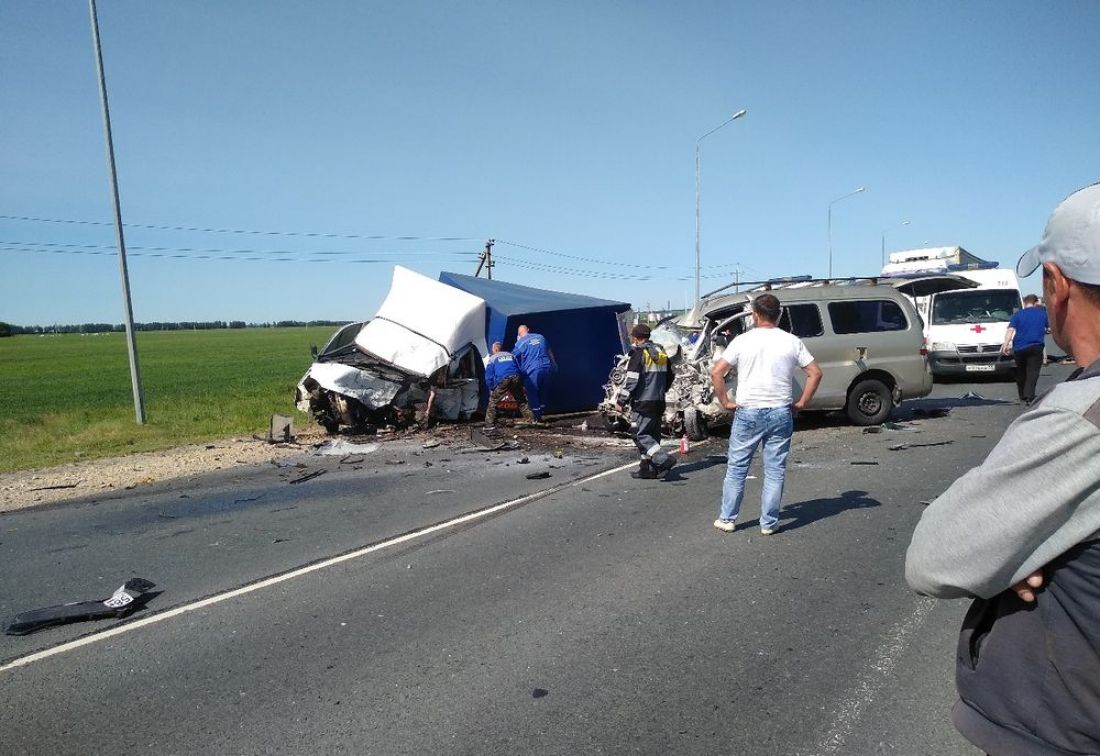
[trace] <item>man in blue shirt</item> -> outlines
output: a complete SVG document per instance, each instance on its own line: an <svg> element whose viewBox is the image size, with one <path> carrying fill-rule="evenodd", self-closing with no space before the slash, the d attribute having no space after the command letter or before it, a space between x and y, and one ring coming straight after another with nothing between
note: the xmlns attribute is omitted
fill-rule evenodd
<svg viewBox="0 0 1100 756"><path fill-rule="evenodd" d="M1038 296L1030 294L1023 298L1024 308L1012 314L1002 348L1002 354L1014 354L1016 369L1016 380L1019 399L1028 406L1034 401L1037 381L1042 363L1048 319L1046 309L1038 304Z"/></svg>
<svg viewBox="0 0 1100 756"><path fill-rule="evenodd" d="M527 397L536 420L541 422L545 399L549 386L549 378L556 365L552 352L545 338L540 334L530 332L528 325L519 325L517 331L517 341L513 349L513 353L519 365Z"/></svg>
<svg viewBox="0 0 1100 756"><path fill-rule="evenodd" d="M527 422L534 422L535 419L526 401L520 372L512 353L503 351L501 342L494 342L492 346L492 354L487 362L485 370L486 385L491 391L486 412L485 423L486 430L491 430L495 425L497 411L499 405L506 395L511 394L518 403L521 414Z"/></svg>

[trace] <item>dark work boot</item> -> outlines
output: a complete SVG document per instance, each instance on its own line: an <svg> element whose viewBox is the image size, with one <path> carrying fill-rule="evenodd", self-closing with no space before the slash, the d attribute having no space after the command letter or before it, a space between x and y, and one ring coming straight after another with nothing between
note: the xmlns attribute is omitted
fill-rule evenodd
<svg viewBox="0 0 1100 756"><path fill-rule="evenodd" d="M639 470L631 473L631 477L635 479L656 479L659 475L648 458L643 458L640 462Z"/></svg>
<svg viewBox="0 0 1100 756"><path fill-rule="evenodd" d="M663 475L672 469L676 464L676 460L670 455L663 451L659 451L652 457L652 465L655 470L657 475Z"/></svg>

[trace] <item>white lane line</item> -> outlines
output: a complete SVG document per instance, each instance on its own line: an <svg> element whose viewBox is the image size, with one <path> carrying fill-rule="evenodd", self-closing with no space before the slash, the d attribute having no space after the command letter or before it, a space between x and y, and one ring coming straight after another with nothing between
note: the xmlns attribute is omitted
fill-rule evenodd
<svg viewBox="0 0 1100 756"><path fill-rule="evenodd" d="M901 654L909 644L911 636L921 627L936 604L934 599L919 596L916 606L909 616L895 624L887 634L886 639L878 648L870 666L861 674L849 696L839 704L835 710L832 727L813 752L817 756L826 756L842 752L847 740L860 722L867 707L878 695L892 673Z"/></svg>
<svg viewBox="0 0 1100 756"><path fill-rule="evenodd" d="M587 477L568 482L420 529L368 546L235 589L168 610L21 657L0 666L1 673L179 616L198 610L311 573L477 520L566 489L602 478L635 466L635 461Z"/></svg>

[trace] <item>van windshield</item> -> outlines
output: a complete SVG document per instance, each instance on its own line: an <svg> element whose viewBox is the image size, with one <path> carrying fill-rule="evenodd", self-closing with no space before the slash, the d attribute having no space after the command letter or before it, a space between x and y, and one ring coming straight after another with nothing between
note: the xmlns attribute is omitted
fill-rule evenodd
<svg viewBox="0 0 1100 756"><path fill-rule="evenodd" d="M935 295L931 321L933 325L943 324L989 322L1007 322L1015 310L1020 309L1021 303L1019 292L1013 289L993 289L989 290L969 290L946 292Z"/></svg>

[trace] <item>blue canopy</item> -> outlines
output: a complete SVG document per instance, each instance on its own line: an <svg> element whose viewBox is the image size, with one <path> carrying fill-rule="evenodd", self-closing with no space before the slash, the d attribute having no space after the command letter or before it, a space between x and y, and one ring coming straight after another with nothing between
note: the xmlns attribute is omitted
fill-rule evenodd
<svg viewBox="0 0 1100 756"><path fill-rule="evenodd" d="M522 324L545 337L558 365L558 371L552 376L548 399L544 403L545 411L553 413L594 409L604 397L603 390L616 357L625 351L625 320L621 326L619 315L632 309L629 303L540 289L443 271L439 277L440 281L481 298L486 302L486 341L488 345L500 340L506 350L510 350L516 342L516 329Z"/></svg>

